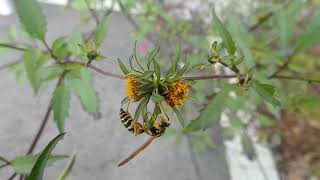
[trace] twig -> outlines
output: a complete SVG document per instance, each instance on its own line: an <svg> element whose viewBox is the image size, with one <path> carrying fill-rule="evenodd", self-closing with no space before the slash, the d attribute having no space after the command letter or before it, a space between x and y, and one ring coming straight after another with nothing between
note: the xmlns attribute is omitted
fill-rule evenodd
<svg viewBox="0 0 320 180"><path fill-rule="evenodd" d="M320 80L314 79L310 79L302 77L292 76L290 76L276 75L272 77L275 79L280 79L295 80L302 81L306 81L310 83L312 82L315 83L320 83Z"/></svg>
<svg viewBox="0 0 320 180"><path fill-rule="evenodd" d="M6 162L5 164L1 165L0 164L0 169L10 165L10 162Z"/></svg>
<svg viewBox="0 0 320 180"><path fill-rule="evenodd" d="M263 24L271 17L274 15L272 14L274 13L270 12L265 15L259 18L258 22L249 28L249 31L252 32L254 31Z"/></svg>
<svg viewBox="0 0 320 180"><path fill-rule="evenodd" d="M180 79L185 80L201 80L216 79L224 79L235 78L238 76L236 75L210 75L206 76L202 76L188 77L183 77Z"/></svg>
<svg viewBox="0 0 320 180"><path fill-rule="evenodd" d="M8 178L8 180L12 180L18 175L16 173L14 174Z"/></svg>
<svg viewBox="0 0 320 180"><path fill-rule="evenodd" d="M20 59L15 61L14 61L0 66L0 70L2 70L10 67L11 66L18 64L24 61L22 60L24 59Z"/></svg>
<svg viewBox="0 0 320 180"><path fill-rule="evenodd" d="M115 78L123 80L124 78L125 80L125 77L121 75L116 74L108 72L105 71L91 64L88 64L88 67L96 71L97 72L106 76Z"/></svg>
<svg viewBox="0 0 320 180"><path fill-rule="evenodd" d="M3 43L0 43L0 47L5 48L7 48L16 50L21 51L26 51L27 49L27 48L15 46L15 45Z"/></svg>
<svg viewBox="0 0 320 180"><path fill-rule="evenodd" d="M58 62L58 60L56 56L54 54L52 50L46 41L47 40L41 40L44 45L50 54L53 59L57 62Z"/></svg>
<svg viewBox="0 0 320 180"><path fill-rule="evenodd" d="M88 9L90 12L90 13L94 20L96 24L97 25L98 25L100 21L94 9L92 9L88 0L85 0L86 5Z"/></svg>
<svg viewBox="0 0 320 180"><path fill-rule="evenodd" d="M220 64L227 68L231 70L238 75L241 75L240 70L235 66L231 66L231 67L227 64L221 61L218 61Z"/></svg>
<svg viewBox="0 0 320 180"><path fill-rule="evenodd" d="M281 72L287 68L292 61L296 53L295 49L288 57L284 64L278 67L276 71L267 78L271 79L274 78L276 76Z"/></svg>
<svg viewBox="0 0 320 180"><path fill-rule="evenodd" d="M143 144L137 149L129 156L124 160L120 163L119 162L118 167L125 165L125 164L131 160L136 156L147 147L149 146L152 141L157 137L153 136L150 136L144 144Z"/></svg>

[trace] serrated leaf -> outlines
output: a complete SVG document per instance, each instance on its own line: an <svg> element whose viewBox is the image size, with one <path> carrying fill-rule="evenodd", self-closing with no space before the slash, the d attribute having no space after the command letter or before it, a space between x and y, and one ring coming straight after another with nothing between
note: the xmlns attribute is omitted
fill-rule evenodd
<svg viewBox="0 0 320 180"><path fill-rule="evenodd" d="M26 175L30 173L32 168L35 164L40 155L41 154L38 154L34 155L27 155L19 157L16 158L10 161L10 165L14 170L16 173L21 174L26 174ZM48 167L52 165L56 162L60 160L62 160L68 158L68 156L64 155L50 155L50 156L46 165Z"/></svg>
<svg viewBox="0 0 320 180"><path fill-rule="evenodd" d="M216 14L214 8L212 11L212 17L213 24L215 28L216 29L223 40L224 45L225 43L226 48L231 55L234 55L236 50L234 42L229 32L225 27Z"/></svg>
<svg viewBox="0 0 320 180"><path fill-rule="evenodd" d="M181 126L184 127L185 127L184 119L183 118L179 109L177 108L173 108L174 111L178 119Z"/></svg>
<svg viewBox="0 0 320 180"><path fill-rule="evenodd" d="M26 71L27 75L35 93L37 93L41 85L45 69L43 66L45 62L49 59L49 55L45 54L44 54L39 50L27 50L24 54L24 64Z"/></svg>
<svg viewBox="0 0 320 180"><path fill-rule="evenodd" d="M275 89L272 85L267 84L263 84L257 81L255 81L252 86L253 88L261 97L274 106L280 106L281 104L281 103L278 99L274 97Z"/></svg>
<svg viewBox="0 0 320 180"><path fill-rule="evenodd" d="M68 88L63 84L60 84L55 90L53 94L52 101L52 107L54 115L54 119L61 134L63 131L64 133L65 121L68 116L69 107L70 103L70 92Z"/></svg>
<svg viewBox="0 0 320 180"><path fill-rule="evenodd" d="M76 160L76 154L74 153L67 164L64 169L60 175L57 179L60 180L65 180L70 173L71 172Z"/></svg>
<svg viewBox="0 0 320 180"><path fill-rule="evenodd" d="M151 100L155 103L160 103L158 102L164 101L164 97L156 93L152 93Z"/></svg>
<svg viewBox="0 0 320 180"><path fill-rule="evenodd" d="M104 16L102 20L98 26L95 33L94 38L95 43L97 48L100 46L104 39L106 34L109 20L109 16Z"/></svg>
<svg viewBox="0 0 320 180"><path fill-rule="evenodd" d="M118 63L120 68L125 75L126 75L130 72L128 70L121 60L118 58Z"/></svg>
<svg viewBox="0 0 320 180"><path fill-rule="evenodd" d="M47 24L46 19L37 1L35 0L15 0L15 7L21 23L25 29L32 38L35 38L40 40L44 40L45 38L45 34L47 30L46 26Z"/></svg>
<svg viewBox="0 0 320 180"><path fill-rule="evenodd" d="M86 111L92 113L96 113L98 110L98 102L95 89L94 88L92 80L92 75L88 69L83 67L77 70L72 72L79 74L79 78L74 78L70 76L66 76L68 77L68 84L72 90L80 99Z"/></svg>
<svg viewBox="0 0 320 180"><path fill-rule="evenodd" d="M189 132L195 131L212 127L214 123L219 121L223 109L226 102L226 98L228 98L228 95L231 90L236 88L236 86L232 85L226 85L217 95L213 97L205 108L201 112L201 113L197 119L188 124L184 130L184 131Z"/></svg>
<svg viewBox="0 0 320 180"><path fill-rule="evenodd" d="M64 133L57 135L53 140L52 139L46 147L41 153L35 164L32 169L28 178L28 180L42 180L43 178L43 173L46 166L48 159L49 161L50 155L51 153L57 144L63 137L66 134Z"/></svg>

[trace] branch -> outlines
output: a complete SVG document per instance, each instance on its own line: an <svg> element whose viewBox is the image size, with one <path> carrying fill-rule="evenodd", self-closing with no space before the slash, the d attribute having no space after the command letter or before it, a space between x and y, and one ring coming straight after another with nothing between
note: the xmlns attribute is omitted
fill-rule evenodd
<svg viewBox="0 0 320 180"><path fill-rule="evenodd" d="M46 41L47 40L41 40L44 45L50 54L53 59L57 62L58 62L58 60L56 56L54 54L52 50Z"/></svg>
<svg viewBox="0 0 320 180"><path fill-rule="evenodd" d="M203 76L187 77L183 77L180 79L185 80L201 80L216 79L226 79L235 78L238 76L236 75L211 75L207 76Z"/></svg>
<svg viewBox="0 0 320 180"><path fill-rule="evenodd" d="M90 12L90 13L96 24L97 26L100 22L100 21L94 9L92 9L88 0L85 0L86 5L88 9Z"/></svg>
<svg viewBox="0 0 320 180"><path fill-rule="evenodd" d="M17 60L13 62L5 64L0 66L0 70L2 70L10 67L11 66L18 64L23 62L23 59L18 59L20 60Z"/></svg>
<svg viewBox="0 0 320 180"><path fill-rule="evenodd" d="M240 70L235 66L231 66L231 67L227 64L221 61L218 61L220 64L227 68L231 70L238 75L241 75Z"/></svg>
<svg viewBox="0 0 320 180"><path fill-rule="evenodd" d="M154 136L150 136L144 144L143 144L137 149L127 158L120 163L119 162L118 167L125 165L125 164L131 160L136 156L147 147L149 146L152 141L157 137Z"/></svg>
<svg viewBox="0 0 320 180"><path fill-rule="evenodd" d="M278 67L276 71L267 78L270 79L271 79L278 75L279 73L288 68L289 65L292 61L293 60L296 53L295 49L288 57L284 64Z"/></svg>
<svg viewBox="0 0 320 180"><path fill-rule="evenodd" d="M249 32L253 32L259 27L266 22L269 18L273 16L273 14L274 13L270 12L265 15L259 18L258 22L249 28Z"/></svg>
<svg viewBox="0 0 320 180"><path fill-rule="evenodd" d="M0 47L5 48L14 49L15 50L22 51L26 51L27 49L28 48L20 47L16 46L12 44L0 43Z"/></svg>
<svg viewBox="0 0 320 180"><path fill-rule="evenodd" d="M309 79L304 77L288 76L276 75L271 78L276 79L282 79L293 80L302 81L306 81L310 83L320 83L320 80L314 79Z"/></svg>
<svg viewBox="0 0 320 180"><path fill-rule="evenodd" d="M88 67L101 74L106 76L119 79L124 80L125 78L124 76L108 72L105 71L93 65L89 64L88 63Z"/></svg>

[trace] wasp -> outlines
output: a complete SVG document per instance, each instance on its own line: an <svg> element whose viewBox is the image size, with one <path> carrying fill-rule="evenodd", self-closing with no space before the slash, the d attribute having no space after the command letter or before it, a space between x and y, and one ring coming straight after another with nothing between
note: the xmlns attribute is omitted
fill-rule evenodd
<svg viewBox="0 0 320 180"><path fill-rule="evenodd" d="M131 115L128 111L126 111L121 108L120 109L120 113L119 113L121 121L128 130L128 131L132 133L136 136L141 134L144 132L151 136L155 136L158 137L162 136L165 132L166 128L170 126L170 122L168 117L161 115L159 115L159 121L156 121L151 128L146 128L148 127L144 124L146 123L141 124L133 119Z"/></svg>

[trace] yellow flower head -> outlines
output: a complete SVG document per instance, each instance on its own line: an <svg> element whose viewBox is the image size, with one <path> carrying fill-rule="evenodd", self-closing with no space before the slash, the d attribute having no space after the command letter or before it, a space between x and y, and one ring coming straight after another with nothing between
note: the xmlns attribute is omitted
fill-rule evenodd
<svg viewBox="0 0 320 180"><path fill-rule="evenodd" d="M184 105L183 104L188 95L188 85L184 82L180 80L178 80L172 83L172 84L168 86L168 90L166 94L165 95L165 99L168 104L172 107Z"/></svg>
<svg viewBox="0 0 320 180"><path fill-rule="evenodd" d="M127 76L125 82L126 86L127 94L129 98L130 99L134 101L137 101L141 99L141 96L139 92L138 91L139 86L140 88L141 83L137 81L134 77L134 75L130 74L128 75Z"/></svg>

